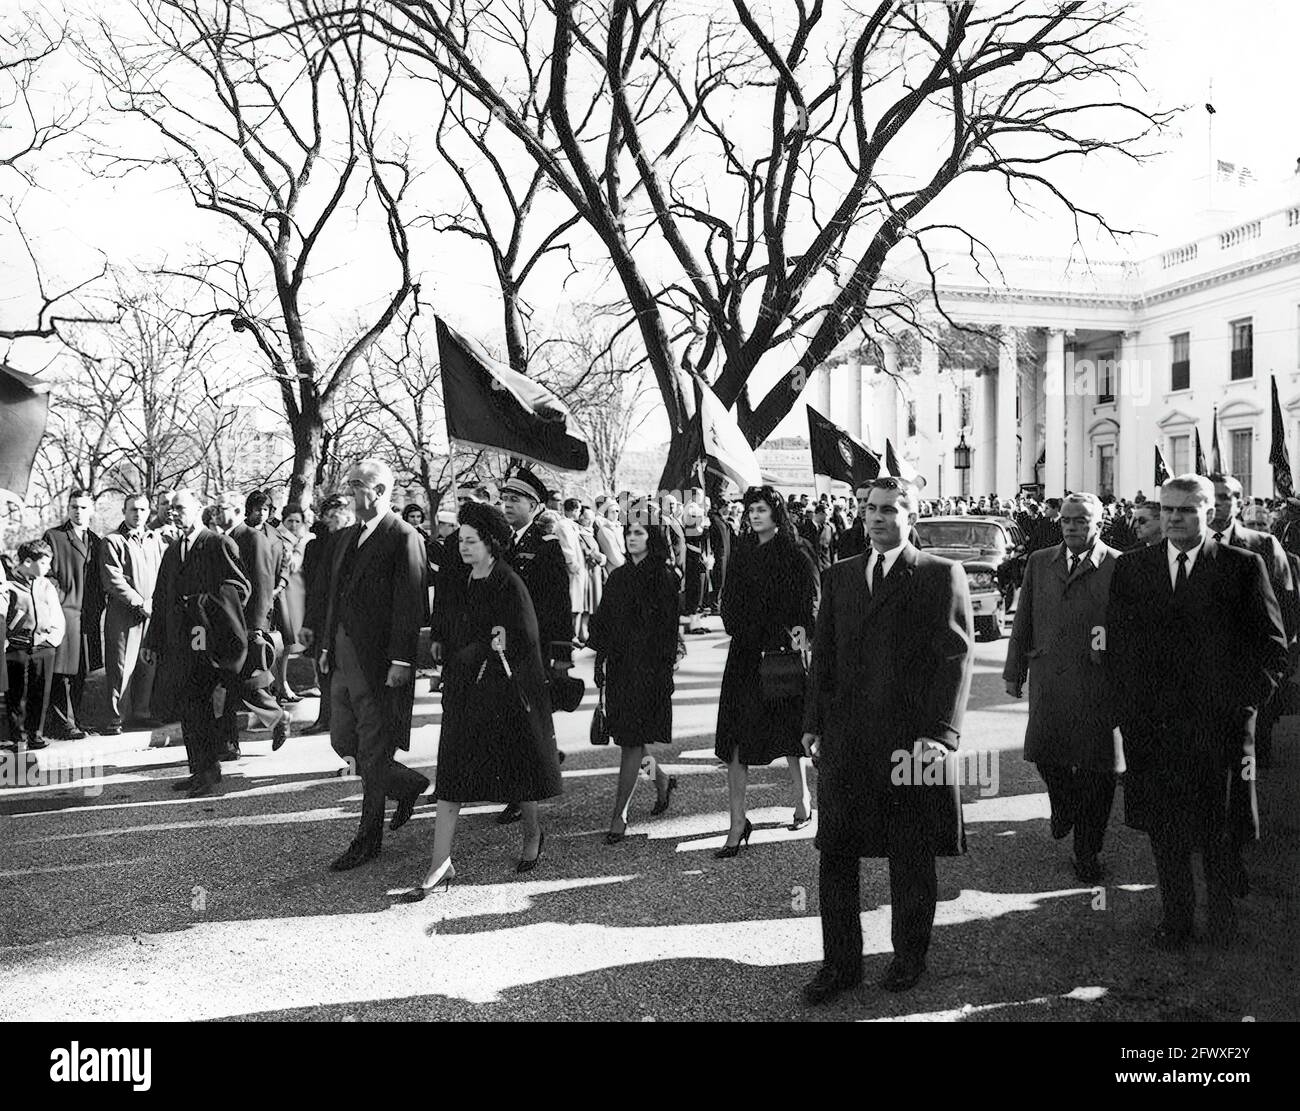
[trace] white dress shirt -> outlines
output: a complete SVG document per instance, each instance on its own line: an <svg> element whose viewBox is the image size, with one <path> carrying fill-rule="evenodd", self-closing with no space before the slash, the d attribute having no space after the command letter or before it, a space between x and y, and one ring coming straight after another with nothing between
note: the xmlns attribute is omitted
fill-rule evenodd
<svg viewBox="0 0 1300 1111"><path fill-rule="evenodd" d="M876 560L884 559L883 576L888 577L896 560L903 549L905 541L895 547L884 552L878 552L873 545L866 567L866 578L869 586L874 580Z"/></svg>
<svg viewBox="0 0 1300 1111"><path fill-rule="evenodd" d="M1170 575L1171 586L1176 586L1178 570L1178 556L1182 553L1170 542L1166 542L1167 558ZM1186 573L1189 578L1195 563L1204 545L1204 539L1186 553L1187 557L1186 564Z"/></svg>
<svg viewBox="0 0 1300 1111"><path fill-rule="evenodd" d="M376 513L374 517L367 522L362 523L361 531L358 535L356 543L358 548L364 544L368 538L372 535L380 521L386 514L382 513Z"/></svg>

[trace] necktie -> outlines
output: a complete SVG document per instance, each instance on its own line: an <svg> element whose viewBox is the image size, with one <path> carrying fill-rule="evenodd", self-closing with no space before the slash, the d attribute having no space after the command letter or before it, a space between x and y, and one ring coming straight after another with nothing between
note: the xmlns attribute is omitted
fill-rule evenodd
<svg viewBox="0 0 1300 1111"><path fill-rule="evenodd" d="M1214 538L1216 542L1220 542L1222 540L1223 532L1214 532Z"/></svg>
<svg viewBox="0 0 1300 1111"><path fill-rule="evenodd" d="M871 584L871 591L874 596L881 589L885 577L884 568L884 558L882 554L877 553L875 557L875 562Z"/></svg>
<svg viewBox="0 0 1300 1111"><path fill-rule="evenodd" d="M1176 597L1185 586L1187 581L1187 561L1188 557L1186 553L1182 552L1177 557L1178 566L1174 586L1174 593Z"/></svg>
<svg viewBox="0 0 1300 1111"><path fill-rule="evenodd" d="M1077 569L1081 557L1076 554L1071 554L1067 577L1073 577Z"/></svg>
<svg viewBox="0 0 1300 1111"><path fill-rule="evenodd" d="M180 560L182 564L187 560L190 541L187 535L181 538Z"/></svg>

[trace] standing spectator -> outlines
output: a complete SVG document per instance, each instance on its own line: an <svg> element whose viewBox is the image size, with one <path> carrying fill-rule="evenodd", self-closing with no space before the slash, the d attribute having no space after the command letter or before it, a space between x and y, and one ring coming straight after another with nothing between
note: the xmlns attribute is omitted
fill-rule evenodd
<svg viewBox="0 0 1300 1111"><path fill-rule="evenodd" d="M58 527L46 531L43 538L52 551L50 576L57 584L65 621L65 634L55 653L53 684L48 713L47 734L51 739L76 740L84 738L87 732L78 725L86 674L103 666L100 622L103 610L103 595L100 583L99 556L100 537L88 527L93 509L93 500L88 492L75 488L68 498L68 520Z"/></svg>
<svg viewBox="0 0 1300 1111"><path fill-rule="evenodd" d="M152 613L142 651L146 663L156 668L153 698L154 713L168 721L179 716L191 776L172 785L192 798L213 795L221 778L219 759L221 747L237 734L235 715L240 672L248 646L243 614L250 590L233 541L201 526L199 500L187 490L174 493L170 504L179 539L163 554L154 591Z"/></svg>
<svg viewBox="0 0 1300 1111"><path fill-rule="evenodd" d="M819 573L829 568L835 560L835 532L829 522L826 507L820 503L814 510L813 518L815 527L814 548Z"/></svg>
<svg viewBox="0 0 1300 1111"><path fill-rule="evenodd" d="M425 525L425 513L422 507L417 503L412 502L406 505L401 517L416 530L427 542L430 534Z"/></svg>
<svg viewBox="0 0 1300 1111"><path fill-rule="evenodd" d="M484 799L518 806L522 819L522 841L517 873L534 871L544 853L544 835L538 816L538 802L561 794L562 786L538 625L529 591L504 559L512 531L501 511L487 504L468 502L460 508L459 549L463 567L448 579L450 596L443 600L436 655L445 660L442 690L443 719L435 791L437 806L432 863L416 897L456 877L451 855L459 811L464 804Z"/></svg>
<svg viewBox="0 0 1300 1111"><path fill-rule="evenodd" d="M1064 498L1061 514L1063 545L1033 553L1028 560L1003 674L1008 695L1022 698L1025 680L1029 679L1029 717L1024 746L1024 759L1036 764L1048 790L1051 807L1050 829L1053 837L1060 840L1074 830L1075 872L1084 883L1097 883L1102 874L1099 856L1116 789L1112 706L1097 637L1106 624L1106 605L1118 553L1099 540L1101 505L1093 495L1081 492Z"/></svg>
<svg viewBox="0 0 1300 1111"><path fill-rule="evenodd" d="M694 635L712 631L698 625L707 588L708 528L703 501L703 490L695 489L688 492L692 498L682 506L681 519L686 551L685 576L681 598L681 614L687 618L686 633Z"/></svg>
<svg viewBox="0 0 1300 1111"><path fill-rule="evenodd" d="M625 562L626 556L623 528L619 522L620 512L619 504L613 497L603 496L598 500L595 517L593 521L594 531L601 553L605 556L604 577L606 581L611 573Z"/></svg>
<svg viewBox="0 0 1300 1111"><path fill-rule="evenodd" d="M0 646L4 657L4 672L0 677L0 688L5 694L8 724L8 741L17 750L24 748L39 750L48 746L41 732L52 689L54 657L65 632L65 620L56 585L48 576L52 559L51 546L42 539L20 544L12 578L0 580Z"/></svg>
<svg viewBox="0 0 1300 1111"><path fill-rule="evenodd" d="M1272 693L1288 661L1280 612L1262 560L1251 552L1216 542L1207 534L1215 490L1206 478L1188 473L1166 481L1159 491L1165 542L1120 557L1112 579L1107 625L1107 665L1116 696L1126 764L1125 821L1150 836L1164 914L1151 939L1157 949L1181 950L1191 941L1195 895L1191 858L1196 851L1203 855L1210 940L1219 947L1229 945L1236 934L1234 851L1242 839L1258 837L1253 768L1255 717Z"/></svg>
<svg viewBox="0 0 1300 1111"><path fill-rule="evenodd" d="M1134 530L1135 542L1131 550L1136 550L1161 542L1163 538L1161 523L1160 504L1156 502L1146 501L1135 506L1134 515Z"/></svg>
<svg viewBox="0 0 1300 1111"><path fill-rule="evenodd" d="M123 523L104 538L100 546L99 575L106 602L104 626L105 661L108 713L102 732L108 735L121 734L124 719L149 720L153 670L139 658L152 612L152 598L164 549L160 535L144 528L150 505L144 495L132 494L123 499Z"/></svg>
<svg viewBox="0 0 1300 1111"><path fill-rule="evenodd" d="M303 555L303 572L306 590L305 623L306 613L312 609L312 600L315 592L325 590L332 565L332 547L341 533L355 522L352 499L335 493L321 503L320 530L313 543L307 546ZM328 680L323 680L319 669L317 653L310 651L320 698L317 719L302 731L306 734L329 733L331 717ZM299 638L310 649L300 627Z"/></svg>
<svg viewBox="0 0 1300 1111"><path fill-rule="evenodd" d="M320 671L329 677L332 703L331 746L361 776L363 793L360 821L354 840L330 866L333 871L350 870L374 858L381 851L386 797L398 800L389 828L398 830L408 821L429 779L393 758L397 750L409 750L415 662L420 630L427 622L426 557L421 537L391 509L394 474L385 462L369 458L350 467L345 487L352 492L357 523L343 532L331 547L329 568L322 567L317 581L325 588L312 593L302 639L309 648L320 635Z"/></svg>
<svg viewBox="0 0 1300 1111"><path fill-rule="evenodd" d="M826 573L817 626L803 745L818 762L821 815L817 839L824 964L803 992L807 1003L820 1004L861 983L860 857L888 857L893 959L879 985L892 992L911 989L925 970L937 899L936 856L960 855L965 849L959 776L946 774L947 754L957 747L971 682L973 617L967 577L960 564L919 552L905 540L916 516L913 491L895 478L877 479L864 510L872 551L864 557L839 562ZM945 774L934 776L933 761L942 761Z"/></svg>
<svg viewBox="0 0 1300 1111"><path fill-rule="evenodd" d="M1028 553L1031 554L1036 551L1057 546L1062 542L1062 535L1060 517L1061 499L1053 498L1047 500L1042 518L1036 524L1028 542Z"/></svg>
<svg viewBox="0 0 1300 1111"><path fill-rule="evenodd" d="M568 574L571 622L571 637L580 639L581 617L585 599L587 569L576 519L581 509L581 501L576 498L564 499L553 524L553 534L559 542L564 558ZM560 501L558 493L553 492L553 501Z"/></svg>
<svg viewBox="0 0 1300 1111"><path fill-rule="evenodd" d="M590 619L599 606L604 584L604 566L607 559L602 552L594 531L594 511L589 507L583 506L576 521L586 572L586 581L581 615L578 628L578 642L584 645L588 642Z"/></svg>
<svg viewBox="0 0 1300 1111"><path fill-rule="evenodd" d="M605 843L618 844L626 835L628 812L647 745L671 743L673 676L677 642L677 581L668 563L669 556L662 532L651 520L630 517L624 533L629 560L611 573L601 606L593 618L590 644L597 654L596 667L597 684L606 690L607 722L611 738L620 748L620 768L613 816ZM655 761L657 798L652 815L666 812L676 781Z"/></svg>
<svg viewBox="0 0 1300 1111"><path fill-rule="evenodd" d="M303 569L306 550L314 538L309 530L307 516L310 511L291 503L283 508L277 534L282 546L284 561L282 579L285 585L275 596L275 626L280 632L284 646L276 660L276 687L281 701L291 703L300 702L302 697L291 688L288 678L288 663L291 656L302 652L300 632L304 620L306 600L306 581Z"/></svg>
<svg viewBox="0 0 1300 1111"><path fill-rule="evenodd" d="M800 545L781 495L770 486L752 487L744 497L747 528L734 548L727 575L730 586L722 605L723 626L731 637L720 692L714 754L728 766L730 827L726 845L715 854L721 858L734 857L753 831L745 807L748 767L786 758L795 797L793 829L804 828L812 819L805 753L800 743L804 701L802 695L765 702L761 692L761 663L765 652L803 646L810 641L817 607L818 578L811 560Z"/></svg>
<svg viewBox="0 0 1300 1111"><path fill-rule="evenodd" d="M730 557L731 547L735 534L727 520L726 507L715 501L710 504L708 515L709 528L708 532L709 550L713 562L710 572L710 588L707 603L708 613L715 614L719 612L721 598L725 585L726 567Z"/></svg>

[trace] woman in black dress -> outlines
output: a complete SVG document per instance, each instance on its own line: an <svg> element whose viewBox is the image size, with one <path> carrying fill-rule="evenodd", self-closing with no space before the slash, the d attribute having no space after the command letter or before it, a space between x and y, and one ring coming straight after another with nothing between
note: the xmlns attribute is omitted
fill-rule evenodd
<svg viewBox="0 0 1300 1111"><path fill-rule="evenodd" d="M714 754L728 766L730 828L726 846L714 855L734 857L752 830L744 809L748 765L765 765L786 757L795 794L794 830L805 827L812 819L806 760L802 746L803 695L765 704L761 694L760 663L764 650L811 646L819 586L815 564L795 533L782 496L769 486L751 488L744 497L744 527L732 551L726 574L727 588L720 601L723 624L731 638L720 694Z"/></svg>
<svg viewBox="0 0 1300 1111"><path fill-rule="evenodd" d="M542 857L544 838L538 819L538 801L561 795L562 785L534 606L524 585L503 558L512 532L500 510L484 503L466 502L459 510L459 555L465 566L444 579L449 592L436 629L442 661L442 719L435 784L437 807L432 864L420 890L426 891L455 877L451 851L460 806L471 801L518 803L522 811L522 846L517 872L531 872Z"/></svg>
<svg viewBox="0 0 1300 1111"><path fill-rule="evenodd" d="M591 619L589 646L596 651L596 683L605 687L607 720L611 737L622 751L614 814L605 842L614 845L625 839L629 807L647 744L671 744L673 673L677 647L678 582L668 563L669 553L663 532L632 514L623 532L628 560L609 574L599 608ZM652 814L665 812L676 783L655 761L657 798Z"/></svg>

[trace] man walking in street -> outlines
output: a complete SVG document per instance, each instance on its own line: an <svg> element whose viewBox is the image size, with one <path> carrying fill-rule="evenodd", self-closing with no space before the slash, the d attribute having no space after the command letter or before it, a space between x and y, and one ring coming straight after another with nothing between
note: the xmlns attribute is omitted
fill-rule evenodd
<svg viewBox="0 0 1300 1111"><path fill-rule="evenodd" d="M1098 859L1112 806L1115 787L1115 760L1111 703L1103 661L1104 631L1111 576L1119 553L1100 541L1101 504L1093 494L1081 493L1065 497L1061 508L1062 545L1029 555L1003 674L1007 693L1019 699L1029 678L1029 715L1023 757L1036 765L1048 789L1051 808L1050 827L1053 838L1062 839L1074 829L1075 872L1084 883L1097 883L1103 873Z"/></svg>
<svg viewBox="0 0 1300 1111"><path fill-rule="evenodd" d="M906 539L917 516L915 491L895 478L874 480L862 509L870 552L836 563L823 574L802 743L819 768L820 823L817 838L824 964L803 992L807 1003L824 1003L861 982L860 857L888 857L894 959L879 985L890 991L908 991L925 971L937 899L936 856L960 855L966 849L958 778L945 759L957 747L971 681L973 616L966 574L960 565L916 550Z"/></svg>
<svg viewBox="0 0 1300 1111"><path fill-rule="evenodd" d="M105 600L104 643L108 713L102 732L108 736L121 733L124 719L149 719L153 670L139 656L152 612L152 599L164 548L162 537L144 528L150 505L144 494L129 494L124 500L122 525L104 537L99 549L99 574Z"/></svg>

